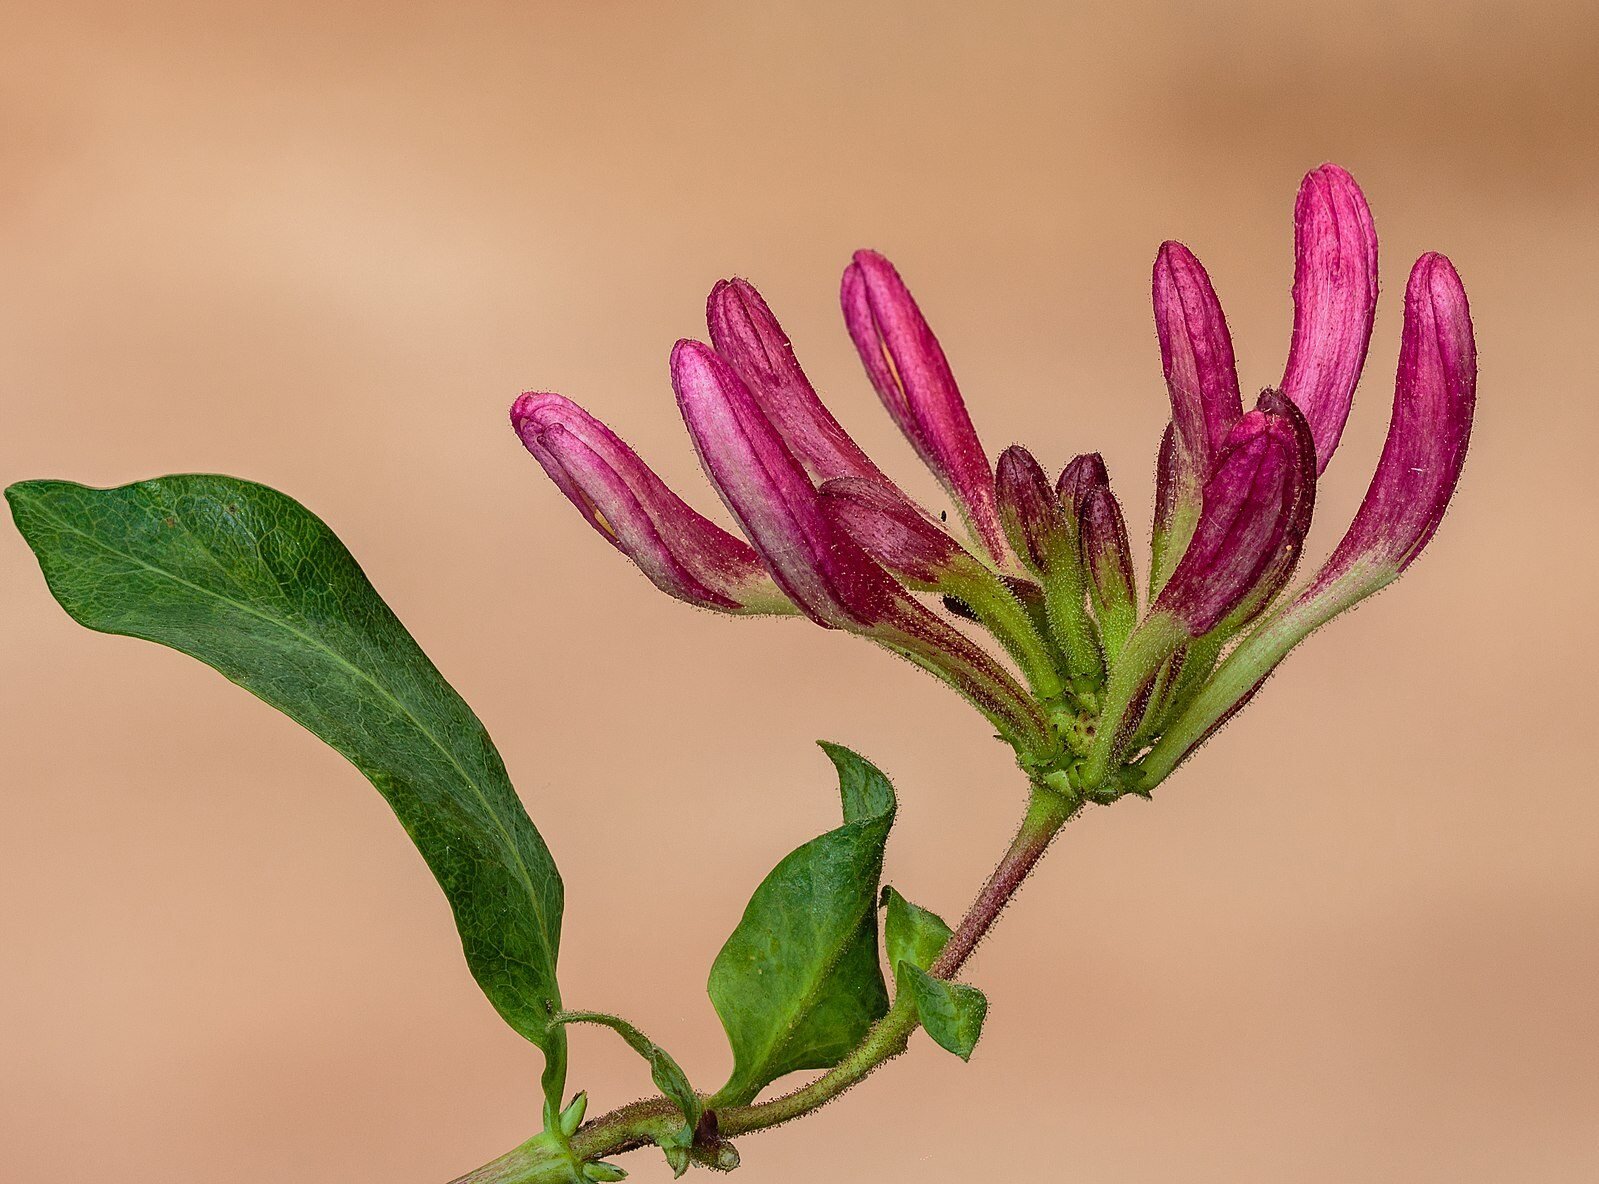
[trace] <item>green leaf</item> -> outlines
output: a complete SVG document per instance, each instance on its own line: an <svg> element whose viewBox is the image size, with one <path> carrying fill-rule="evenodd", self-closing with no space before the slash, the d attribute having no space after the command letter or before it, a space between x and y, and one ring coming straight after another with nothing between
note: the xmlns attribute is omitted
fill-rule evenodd
<svg viewBox="0 0 1599 1184"><path fill-rule="evenodd" d="M924 969L931 966L952 934L951 928L936 914L912 903L890 886L883 889L883 900L886 905L884 946L890 967L896 968L903 959L918 967Z"/></svg>
<svg viewBox="0 0 1599 1184"><path fill-rule="evenodd" d="M555 972L564 893L555 863L508 780L502 761L477 717L430 663L329 528L297 502L264 486L224 476L181 475L103 490L57 481L24 482L6 490L18 527L38 557L51 591L73 619L94 630L149 639L196 657L309 729L351 761L387 799L450 901L470 970L505 1021L546 1052L545 1096L558 1106L565 1065L565 1036L549 1019L560 1006Z"/></svg>
<svg viewBox="0 0 1599 1184"><path fill-rule="evenodd" d="M819 745L832 762L838 775L842 809L845 822L869 821L885 818L890 822L897 806L892 785L884 774L869 762L846 747L822 740Z"/></svg>
<svg viewBox="0 0 1599 1184"><path fill-rule="evenodd" d="M909 991L915 1002L920 1023L937 1044L968 1061L980 1035L987 1008L987 998L975 987L933 977L908 959L896 963L896 988L901 992Z"/></svg>
<svg viewBox="0 0 1599 1184"><path fill-rule="evenodd" d="M713 1106L748 1102L773 1080L792 1071L830 1067L838 1062L888 1009L887 992L878 962L875 901L886 839L894 817L895 800L891 784L878 770L847 748L823 743L822 747L837 768L845 823L795 850L782 860L755 891L740 922L714 962L707 988L734 1050L733 1075L712 1102Z"/></svg>
<svg viewBox="0 0 1599 1184"><path fill-rule="evenodd" d="M615 1032L648 1062L654 1083L664 1096L677 1105L686 1122L674 1141L662 1146L676 1176L681 1176L688 1167L688 1150L693 1146L694 1134L703 1113L703 1103L677 1062L662 1048L653 1042L631 1023L614 1015L592 1011L572 1010L559 1013L552 1020L553 1024L588 1023L607 1027Z"/></svg>
<svg viewBox="0 0 1599 1184"><path fill-rule="evenodd" d="M889 963L895 972L896 988L914 1001L920 1023L939 1045L967 1060L979 1036L987 1008L987 1000L977 988L940 979L927 973L953 932L939 916L912 903L891 887L883 888L883 899L887 907L884 944Z"/></svg>

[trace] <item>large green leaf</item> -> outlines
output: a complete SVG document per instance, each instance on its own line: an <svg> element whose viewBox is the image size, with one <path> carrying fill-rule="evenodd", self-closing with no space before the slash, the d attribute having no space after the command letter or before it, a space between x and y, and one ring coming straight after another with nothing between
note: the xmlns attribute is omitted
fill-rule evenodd
<svg viewBox="0 0 1599 1184"><path fill-rule="evenodd" d="M547 1053L546 1093L558 1099L564 1074L565 1036L549 1019L560 1006L555 972L564 893L555 863L508 780L501 758L475 715L432 665L328 527L297 502L265 486L222 476L185 474L104 490L58 481L24 482L6 490L18 527L36 553L53 594L73 618L90 629L154 640L196 657L308 728L355 764L387 799L436 877L451 904L471 971L504 1020Z"/></svg>
<svg viewBox="0 0 1599 1184"><path fill-rule="evenodd" d="M711 1105L743 1104L783 1073L834 1066L887 1010L888 998L878 961L875 901L886 839L894 817L895 799L889 780L862 758L841 746L822 744L838 771L845 823L795 850L782 860L755 891L740 922L712 965L708 989L734 1051L734 1071Z"/></svg>

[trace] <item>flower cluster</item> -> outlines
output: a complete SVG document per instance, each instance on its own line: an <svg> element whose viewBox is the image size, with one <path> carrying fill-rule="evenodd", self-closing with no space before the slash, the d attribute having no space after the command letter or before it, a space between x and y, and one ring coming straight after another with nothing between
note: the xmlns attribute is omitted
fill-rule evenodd
<svg viewBox="0 0 1599 1184"><path fill-rule="evenodd" d="M1452 495L1467 448L1475 397L1475 351L1465 292L1448 259L1424 254L1409 273L1392 417L1385 446L1363 502L1335 551L1309 580L1291 588L1314 507L1317 481L1337 448L1367 352L1378 292L1377 243L1366 199L1347 172L1328 163L1305 176L1295 207L1294 325L1283 379L1244 410L1226 320L1204 267L1181 243L1164 243L1153 267L1153 305L1172 415L1158 454L1152 552L1142 597L1121 507L1099 454L1075 457L1053 482L1026 448L1010 446L993 463L980 443L942 348L895 268L877 252L859 251L843 275L844 321L883 405L950 497L964 530L916 504L858 446L819 399L778 322L755 288L739 278L716 284L707 304L710 344L681 340L671 353L672 386L702 466L746 537L741 540L688 507L605 425L557 393L527 393L512 406L512 423L525 445L586 519L669 596L735 614L795 614L870 638L945 680L985 713L1037 783L1091 801L1147 791L1244 705L1285 655L1315 628L1396 578L1429 541ZM977 621L1003 646L1009 666L956 624Z"/></svg>

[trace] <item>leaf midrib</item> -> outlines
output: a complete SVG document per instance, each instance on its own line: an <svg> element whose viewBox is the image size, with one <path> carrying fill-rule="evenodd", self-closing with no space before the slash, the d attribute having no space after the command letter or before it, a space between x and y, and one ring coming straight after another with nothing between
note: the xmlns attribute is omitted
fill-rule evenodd
<svg viewBox="0 0 1599 1184"><path fill-rule="evenodd" d="M382 683L322 641L296 628L284 619L270 616L245 603L189 581L173 572L149 563L134 553L116 548L38 503L38 512L66 532L86 540L110 554L129 560L148 571L203 595L235 607L302 640L312 649L323 653L373 688L424 736L459 774L462 781L469 786L510 851L535 913L546 949L550 948L551 938L542 906L520 848L489 802L482 788L455 756L407 705ZM220 559L191 532L187 531L202 552L225 573Z"/></svg>

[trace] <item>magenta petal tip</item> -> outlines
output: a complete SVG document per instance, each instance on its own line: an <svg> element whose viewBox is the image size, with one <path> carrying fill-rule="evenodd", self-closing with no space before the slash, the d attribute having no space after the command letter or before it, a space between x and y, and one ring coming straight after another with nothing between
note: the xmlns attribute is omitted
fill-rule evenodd
<svg viewBox="0 0 1599 1184"><path fill-rule="evenodd" d="M1469 442L1475 407L1477 368L1473 329L1465 289L1452 263L1442 254L1427 253L1416 261L1408 280L1392 417L1384 448L1368 490L1346 535L1322 569L1307 596L1360 566L1398 574L1423 550L1441 520L1458 481Z"/></svg>
<svg viewBox="0 0 1599 1184"><path fill-rule="evenodd" d="M797 360L790 340L757 289L745 279L719 280L707 300L707 321L713 347L746 385L764 415L774 424L795 456L817 482L841 476L887 479L825 407Z"/></svg>
<svg viewBox="0 0 1599 1184"><path fill-rule="evenodd" d="M941 346L894 266L876 251L858 250L843 276L840 297L846 325L868 375L886 409L926 465L942 483L993 559L1003 564L1008 556L995 507L993 473Z"/></svg>
<svg viewBox="0 0 1599 1184"><path fill-rule="evenodd" d="M690 603L729 612L792 612L751 547L691 509L611 430L566 397L553 393L532 391L517 399L511 409L511 422L525 446L590 525L627 556L664 592Z"/></svg>
<svg viewBox="0 0 1599 1184"><path fill-rule="evenodd" d="M698 341L680 340L671 353L671 375L679 407L705 472L782 588L802 611L820 624L845 628L868 628L887 620L901 593L887 574L838 532L824 514L811 479L743 381L714 350Z"/></svg>
<svg viewBox="0 0 1599 1184"><path fill-rule="evenodd" d="M1318 473L1324 470L1339 442L1367 354L1378 295L1378 243L1370 209L1358 185L1347 171L1329 162L1305 175L1294 208L1295 237L1294 320L1290 351L1281 386L1303 411L1316 441Z"/></svg>
<svg viewBox="0 0 1599 1184"><path fill-rule="evenodd" d="M1210 461L1224 436L1243 413L1232 344L1226 320L1208 274L1193 253L1181 243L1169 240L1160 247L1153 271L1152 295L1163 365L1179 439L1188 457L1203 471L1209 469Z"/></svg>

